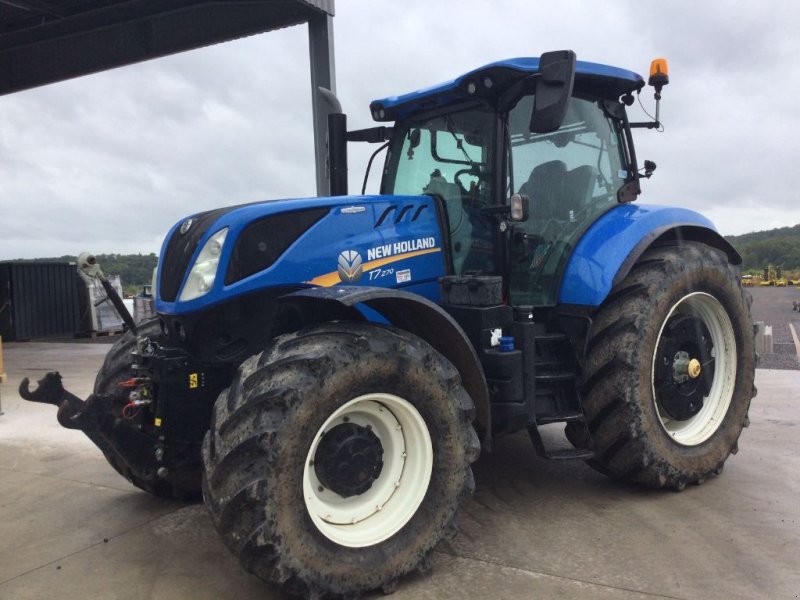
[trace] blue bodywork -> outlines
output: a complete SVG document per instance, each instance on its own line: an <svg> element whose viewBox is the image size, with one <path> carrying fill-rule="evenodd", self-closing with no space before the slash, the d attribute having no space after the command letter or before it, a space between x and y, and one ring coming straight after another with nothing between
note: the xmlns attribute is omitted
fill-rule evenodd
<svg viewBox="0 0 800 600"><path fill-rule="evenodd" d="M611 209L602 216L585 232L571 255L562 280L558 303L594 306L599 306L609 294L618 273L628 257L643 240L653 241L654 232L660 234L674 227L693 226L716 231L712 222L697 212L686 209L666 206L625 204Z"/></svg>
<svg viewBox="0 0 800 600"><path fill-rule="evenodd" d="M262 202L232 209L210 226L198 244L190 264L194 262L208 238L227 226L229 231L221 253L218 274L211 290L204 295L189 301L164 301L156 289L157 311L166 314L181 314L201 310L245 294L270 287L291 286L307 287L318 286L327 287L341 283L337 268L341 253L352 250L361 256L362 272L350 285L402 288L437 301L439 297L437 278L446 273L442 239L433 199L427 196L344 196L338 197L297 199ZM329 208L329 212L289 246L272 266L230 285L224 285L224 276L236 242L247 225L264 217L322 207ZM180 222L172 228L162 248L161 257L165 256L169 239L178 234ZM181 286L185 285L188 274L188 268Z"/></svg>

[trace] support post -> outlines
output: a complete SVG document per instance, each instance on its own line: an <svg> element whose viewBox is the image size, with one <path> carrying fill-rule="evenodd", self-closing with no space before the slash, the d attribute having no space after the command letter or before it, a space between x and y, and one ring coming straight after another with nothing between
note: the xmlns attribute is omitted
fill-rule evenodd
<svg viewBox="0 0 800 600"><path fill-rule="evenodd" d="M327 164L327 139L328 121L327 116L330 111L329 107L320 94L319 87L327 88L335 94L336 90L335 85L334 49L333 34L333 16L329 14L320 14L308 20L310 66L311 72L311 89L316 169L316 191L318 196L326 196L330 194L330 180Z"/></svg>
<svg viewBox="0 0 800 600"><path fill-rule="evenodd" d="M6 379L6 374L5 374L3 357L2 340L2 336L0 336L0 383L5 383ZM0 416L4 415L2 408L2 392L0 389Z"/></svg>
<svg viewBox="0 0 800 600"><path fill-rule="evenodd" d="M4 366L3 353L2 340L2 336L0 336L0 383L5 383L7 377L5 371Z"/></svg>

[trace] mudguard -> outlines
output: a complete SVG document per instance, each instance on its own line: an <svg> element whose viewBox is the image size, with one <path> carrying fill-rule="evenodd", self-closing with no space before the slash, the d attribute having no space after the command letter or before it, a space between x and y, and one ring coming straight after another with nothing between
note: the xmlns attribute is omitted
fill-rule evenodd
<svg viewBox="0 0 800 600"><path fill-rule="evenodd" d="M597 307L603 302L614 285L622 281L636 261L648 247L660 239L700 241L725 252L732 264L741 264L741 258L735 249L718 233L710 220L695 211L681 208L654 205L626 204L614 208L603 215L587 230L576 246L567 263L559 294L559 303Z"/></svg>
<svg viewBox="0 0 800 600"><path fill-rule="evenodd" d="M393 289L356 286L337 286L328 288L308 288L281 297L283 302L328 304L334 303L349 308L356 308L360 305L379 313L386 321L423 339L450 361L460 373L465 388L474 401L476 409L475 424L483 446L487 450L490 441L491 429L488 388L481 364L474 348L457 322L438 305L416 294Z"/></svg>

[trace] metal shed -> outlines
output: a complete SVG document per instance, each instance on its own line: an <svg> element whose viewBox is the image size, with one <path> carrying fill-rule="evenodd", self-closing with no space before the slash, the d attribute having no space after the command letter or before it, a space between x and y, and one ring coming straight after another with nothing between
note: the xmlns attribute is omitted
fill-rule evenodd
<svg viewBox="0 0 800 600"><path fill-rule="evenodd" d="M47 337L72 336L80 329L80 307L76 269L75 264L63 263L2 262L0 266L0 337L6 341L16 341Z"/></svg>

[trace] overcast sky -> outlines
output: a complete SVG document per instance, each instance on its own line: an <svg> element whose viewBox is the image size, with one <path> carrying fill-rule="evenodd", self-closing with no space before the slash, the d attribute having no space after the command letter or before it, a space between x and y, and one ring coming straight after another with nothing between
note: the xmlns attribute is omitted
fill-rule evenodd
<svg viewBox="0 0 800 600"><path fill-rule="evenodd" d="M369 101L426 87L498 59L538 55L547 50L574 49L579 59L625 67L646 76L652 57L668 58L671 83L664 89L661 114L666 132L636 131L637 156L659 164L639 201L693 207L711 218L724 235L800 224L798 176L800 145L800 3L772 0L737 2L728 0L671 2L503 0L497 1L337 0L334 28L338 93L353 129L370 126ZM158 253L164 234L181 217L204 209L258 200L315 195L307 30L305 25L2 97L0 105L0 260L93 252ZM358 190L366 162L365 152L350 148L350 188ZM641 101L652 110L652 88L644 88ZM632 121L645 118L637 106L631 108Z"/></svg>

